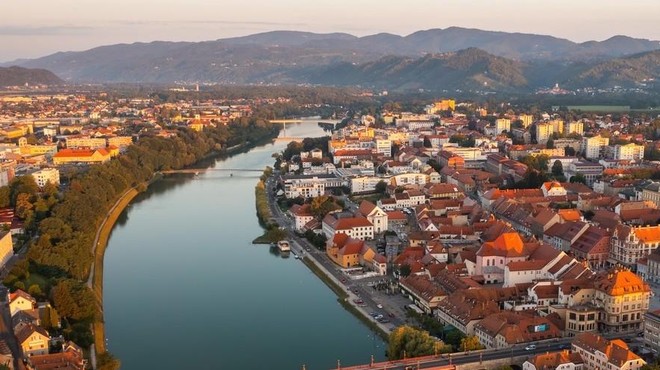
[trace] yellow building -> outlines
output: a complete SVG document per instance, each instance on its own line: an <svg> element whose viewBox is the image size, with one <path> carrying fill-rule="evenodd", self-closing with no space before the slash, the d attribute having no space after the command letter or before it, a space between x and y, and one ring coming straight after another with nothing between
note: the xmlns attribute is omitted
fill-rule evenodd
<svg viewBox="0 0 660 370"><path fill-rule="evenodd" d="M360 253L365 245L363 240L353 239L346 235L347 234L337 233L326 248L326 252L332 261L343 268L347 268L359 266L360 260Z"/></svg>
<svg viewBox="0 0 660 370"><path fill-rule="evenodd" d="M533 122L533 116L531 115L525 114L521 114L523 115L519 115L518 119L522 122L523 127L526 128L530 126Z"/></svg>
<svg viewBox="0 0 660 370"><path fill-rule="evenodd" d="M435 113L439 111L455 110L455 100L451 99L444 99L433 104L431 114Z"/></svg>
<svg viewBox="0 0 660 370"><path fill-rule="evenodd" d="M548 121L548 124L552 125L553 129L553 132L560 134L562 134L564 131L564 121L562 120L550 120L552 121Z"/></svg>
<svg viewBox="0 0 660 370"><path fill-rule="evenodd" d="M9 127L1 131L0 132L2 134L8 138L9 139L14 139L19 138L27 134L27 127L25 126L22 126L18 127Z"/></svg>
<svg viewBox="0 0 660 370"><path fill-rule="evenodd" d="M495 124L497 131L498 135L505 131L510 132L511 130L511 123L510 119L502 118L496 120Z"/></svg>
<svg viewBox="0 0 660 370"><path fill-rule="evenodd" d="M11 234L12 233L4 231L0 233L0 268L4 266L7 261L13 256L13 244Z"/></svg>
<svg viewBox="0 0 660 370"><path fill-rule="evenodd" d="M57 145L53 144L31 145L27 143L27 139L23 137L18 140L19 150L20 154L25 156L48 155L54 155L57 151Z"/></svg>
<svg viewBox="0 0 660 370"><path fill-rule="evenodd" d="M189 122L188 125L189 128L195 131L201 132L204 128L204 126L203 122L199 119L196 119Z"/></svg>
<svg viewBox="0 0 660 370"><path fill-rule="evenodd" d="M639 276L627 270L618 270L611 273L599 277L595 282L595 290L594 301L602 305L602 310L599 320L599 331L602 333L614 333L637 332L641 331L644 318L644 314L648 311L651 294L651 289Z"/></svg>
<svg viewBox="0 0 660 370"><path fill-rule="evenodd" d="M553 125L548 123L538 123L536 126L536 139L538 144L546 144L548 140L552 135L554 131Z"/></svg>
<svg viewBox="0 0 660 370"><path fill-rule="evenodd" d="M67 148L90 148L92 149L105 148L107 144L106 138L98 138L86 136L71 136L66 138L66 142Z"/></svg>
<svg viewBox="0 0 660 370"><path fill-rule="evenodd" d="M62 149L53 156L53 163L56 165L71 163L103 163L111 159L111 154L105 149L98 149L94 150L86 149Z"/></svg>
<svg viewBox="0 0 660 370"><path fill-rule="evenodd" d="M47 331L39 326L36 326L30 323L24 323L22 322L17 325L15 329L15 334L21 347L24 356L44 355L49 353L49 344L50 338Z"/></svg>
<svg viewBox="0 0 660 370"><path fill-rule="evenodd" d="M565 130L566 134L577 133L575 134L583 135L584 131L583 130L583 122L579 121L573 121L565 125Z"/></svg>

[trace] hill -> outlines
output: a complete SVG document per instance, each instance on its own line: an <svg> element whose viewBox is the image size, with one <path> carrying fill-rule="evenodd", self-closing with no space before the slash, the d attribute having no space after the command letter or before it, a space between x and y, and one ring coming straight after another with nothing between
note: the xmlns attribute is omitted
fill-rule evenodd
<svg viewBox="0 0 660 370"><path fill-rule="evenodd" d="M450 90L461 89L509 91L518 88L528 89L528 82L524 72L524 64L492 55L484 51L474 48L461 51L441 54L430 54L420 58L413 58L392 56L383 58L376 61L358 65L347 63L311 70L298 74L300 78L314 84L331 85L358 85L388 89L436 89L440 88Z"/></svg>
<svg viewBox="0 0 660 370"><path fill-rule="evenodd" d="M630 87L651 81L660 79L660 51L653 51L651 52L642 53L622 58L618 58L602 62L587 68L576 76L574 80L568 81L571 85L584 85L588 83L592 86L603 87L610 87L617 86Z"/></svg>
<svg viewBox="0 0 660 370"><path fill-rule="evenodd" d="M418 58L428 54L450 53L469 48L478 48L495 56L532 63L545 62L565 63L578 61L591 63L625 55L651 51L660 48L658 42L619 36L600 42L594 41L580 44L551 36L487 31L454 27L420 31L404 36L385 33L361 37L340 33L322 34L292 31L277 31L204 42L157 42L110 45L79 52L62 52L36 59L18 61L22 67L49 69L66 80L81 82L211 82L227 84L270 83L286 83L299 80L295 74L311 67L340 67L345 63L353 64L376 63L382 58L392 56L410 58Z"/></svg>
<svg viewBox="0 0 660 370"><path fill-rule="evenodd" d="M31 69L14 66L9 67L0 67L0 86L18 86L27 84L32 85L56 85L65 83L61 79L51 72L44 69Z"/></svg>

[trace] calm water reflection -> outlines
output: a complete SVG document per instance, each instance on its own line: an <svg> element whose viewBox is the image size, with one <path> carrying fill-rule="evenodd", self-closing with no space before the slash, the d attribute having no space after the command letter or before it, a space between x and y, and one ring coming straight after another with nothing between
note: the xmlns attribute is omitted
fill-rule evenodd
<svg viewBox="0 0 660 370"><path fill-rule="evenodd" d="M377 360L385 358L383 341L339 305L334 294L299 261L292 258L286 259L272 253L267 246L253 246L250 241L261 233L255 214L254 189L257 179L254 173L209 172L195 177L172 177L155 184L123 213L111 237L105 259L105 318L109 349L120 358L125 369L300 369L304 363L308 369L336 368L338 358L345 365L368 362L372 353ZM266 145L215 163L218 168L262 168L273 163L271 154L283 150L285 143ZM320 136L324 132L314 124L287 125L287 134L291 136Z"/></svg>

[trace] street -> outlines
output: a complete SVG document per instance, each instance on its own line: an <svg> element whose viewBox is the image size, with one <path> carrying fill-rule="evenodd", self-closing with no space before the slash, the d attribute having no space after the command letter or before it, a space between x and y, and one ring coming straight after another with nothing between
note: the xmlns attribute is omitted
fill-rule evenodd
<svg viewBox="0 0 660 370"><path fill-rule="evenodd" d="M269 199L269 203L273 217L281 227L285 227L292 243L292 251L301 257L306 256L322 270L336 284L344 288L348 295L347 301L362 313L364 317L379 326L385 333L389 333L398 326L406 324L406 318L403 306L411 302L399 294L389 295L374 289L367 284L377 281L392 278L387 276L378 276L362 279L351 279L350 275L344 273L327 257L325 253L309 243L305 238L300 237L295 234L293 221L285 214L281 210L277 204L274 193L275 185L275 180L271 177L265 182ZM387 318L390 322L384 323L377 322L370 313L381 314ZM348 207L353 211L357 209L356 205L348 202ZM360 299L365 303L358 305L354 301ZM390 312L395 317L389 316Z"/></svg>

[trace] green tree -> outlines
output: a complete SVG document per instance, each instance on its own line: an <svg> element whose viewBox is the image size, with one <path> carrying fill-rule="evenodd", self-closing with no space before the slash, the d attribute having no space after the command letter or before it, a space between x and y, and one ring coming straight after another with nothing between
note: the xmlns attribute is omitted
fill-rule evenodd
<svg viewBox="0 0 660 370"><path fill-rule="evenodd" d="M415 357L434 354L441 349L441 343L432 338L427 332L407 326L400 326L390 333L387 354L389 360L395 360L405 358Z"/></svg>
<svg viewBox="0 0 660 370"><path fill-rule="evenodd" d="M19 194L23 193L27 194L31 197L33 197L38 193L39 189L37 184L33 177L31 175L27 176L20 176L16 177L11 181L9 185L10 191L10 196L11 204L15 205Z"/></svg>
<svg viewBox="0 0 660 370"><path fill-rule="evenodd" d="M28 292L29 294L35 297L38 297L42 295L42 293L41 289L38 284L34 284L29 286Z"/></svg>
<svg viewBox="0 0 660 370"><path fill-rule="evenodd" d="M458 330L454 329L446 334L444 338L446 343L451 344L454 348L458 349L460 345L462 340L465 336L463 333Z"/></svg>
<svg viewBox="0 0 660 370"><path fill-rule="evenodd" d="M382 180L376 184L375 189L377 193L383 194L386 192L388 184L384 181Z"/></svg>
<svg viewBox="0 0 660 370"><path fill-rule="evenodd" d="M553 149L555 148L554 144L554 140L553 138L549 138L547 142L546 143L546 148L549 149Z"/></svg>
<svg viewBox="0 0 660 370"><path fill-rule="evenodd" d="M558 160L557 160L553 163L552 170L551 169L553 176L557 177L562 176L564 175L562 162Z"/></svg>
<svg viewBox="0 0 660 370"><path fill-rule="evenodd" d="M565 149L565 155L568 156L575 156L576 154L576 153L575 149L569 146L566 146Z"/></svg>
<svg viewBox="0 0 660 370"><path fill-rule="evenodd" d="M478 339L475 335L473 335L462 338L460 344L460 350L463 351L471 351L481 349L483 348Z"/></svg>
<svg viewBox="0 0 660 370"><path fill-rule="evenodd" d="M30 200L31 196L25 193L21 193L17 195L16 203L16 207L15 211L17 216L22 219L26 219L31 211L33 210L34 206Z"/></svg>
<svg viewBox="0 0 660 370"><path fill-rule="evenodd" d="M7 186L3 186L1 187L0 188L0 208L4 208L9 207L11 203L10 192L10 188Z"/></svg>
<svg viewBox="0 0 660 370"><path fill-rule="evenodd" d="M314 216L321 218L328 214L329 212L337 210L342 208L335 203L333 198L328 196L320 196L311 199L310 204L310 210Z"/></svg>
<svg viewBox="0 0 660 370"><path fill-rule="evenodd" d="M400 276L405 277L409 276L411 273L411 266L408 264L402 264L399 268L399 272Z"/></svg>
<svg viewBox="0 0 660 370"><path fill-rule="evenodd" d="M571 183L581 183L586 185L586 179L584 175L580 173L577 173L577 174L571 177L570 180Z"/></svg>
<svg viewBox="0 0 660 370"><path fill-rule="evenodd" d="M56 286L51 291L53 302L62 316L78 321L92 319L95 315L95 308L96 303L92 292L85 284L80 281L70 279L66 279L58 282Z"/></svg>
<svg viewBox="0 0 660 370"><path fill-rule="evenodd" d="M432 146L432 144L430 140L427 136L424 136L423 142L423 146L426 148L431 148Z"/></svg>
<svg viewBox="0 0 660 370"><path fill-rule="evenodd" d="M97 357L97 370L118 370L121 366L121 362L108 352L101 353Z"/></svg>

